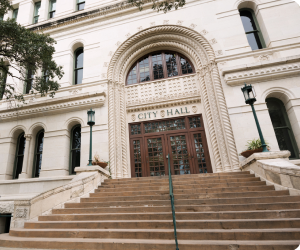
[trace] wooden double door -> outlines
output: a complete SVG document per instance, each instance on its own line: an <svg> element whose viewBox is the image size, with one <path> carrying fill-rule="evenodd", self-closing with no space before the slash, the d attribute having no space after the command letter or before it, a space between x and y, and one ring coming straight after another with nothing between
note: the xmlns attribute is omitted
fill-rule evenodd
<svg viewBox="0 0 300 250"><path fill-rule="evenodd" d="M168 175L168 160L166 156L170 155L171 174L176 175L189 174L208 173L212 172L205 132L201 115L190 116L145 122L129 124L131 159L131 177L142 177Z"/></svg>

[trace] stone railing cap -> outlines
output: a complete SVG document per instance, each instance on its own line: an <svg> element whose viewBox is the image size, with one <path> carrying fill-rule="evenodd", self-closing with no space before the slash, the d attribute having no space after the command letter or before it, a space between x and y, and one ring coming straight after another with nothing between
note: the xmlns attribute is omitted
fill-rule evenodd
<svg viewBox="0 0 300 250"><path fill-rule="evenodd" d="M76 167L75 170L76 173L87 172L93 172L98 171L108 177L110 176L110 175L109 171L108 171L97 165L92 165L94 166L86 166Z"/></svg>

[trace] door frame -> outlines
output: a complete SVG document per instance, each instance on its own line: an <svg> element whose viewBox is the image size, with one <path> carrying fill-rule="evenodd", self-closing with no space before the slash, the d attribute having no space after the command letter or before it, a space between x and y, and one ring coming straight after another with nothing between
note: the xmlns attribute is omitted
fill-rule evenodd
<svg viewBox="0 0 300 250"><path fill-rule="evenodd" d="M144 159L144 162L141 164L146 164L146 168L142 166L143 169L147 169L146 156L146 149L145 138L160 137L164 137L166 141L165 140L165 149L167 153L168 151L167 140L166 140L168 135L172 134L187 133L188 135L188 141L190 141L190 148L194 150L191 134L198 132L203 132L205 141L204 143L206 152L208 167L207 165L207 170L213 171L212 170L210 156L207 139L206 137L204 123L202 114L193 114L195 115L182 116L166 118L162 119L150 120L143 121L131 123L128 124L128 131L129 135L130 151L131 178L135 177L135 171L134 173L135 168L133 154L133 149L132 140L140 139L144 147L141 151L141 159ZM164 131L158 132L145 133L145 124L147 123L160 122L170 120L177 120L179 119L184 119L185 129L171 130ZM194 117L200 117L201 127L190 128L189 119ZM140 124L140 133L136 134L131 134L131 126ZM144 177L150 177L150 168L149 171L142 171ZM194 165L194 162L191 164ZM196 171L196 165L195 168ZM168 174L168 172L165 173Z"/></svg>

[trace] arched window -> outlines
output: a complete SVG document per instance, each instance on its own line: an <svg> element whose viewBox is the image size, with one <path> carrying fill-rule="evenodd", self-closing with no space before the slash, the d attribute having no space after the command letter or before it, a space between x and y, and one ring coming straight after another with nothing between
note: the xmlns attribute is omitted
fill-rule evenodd
<svg viewBox="0 0 300 250"><path fill-rule="evenodd" d="M265 43L257 21L256 17L254 13L251 9L240 9L239 12L247 38L249 44L252 50L255 50L265 48Z"/></svg>
<svg viewBox="0 0 300 250"><path fill-rule="evenodd" d="M76 167L80 166L80 162L81 144L81 126L79 125L77 125L73 127L71 131L71 136L70 155L70 175L75 174L75 170L74 172L75 167Z"/></svg>
<svg viewBox="0 0 300 250"><path fill-rule="evenodd" d="M75 54L74 72L74 83L75 85L80 84L82 83L83 75L83 59L84 53L83 48L79 48L75 51L74 55Z"/></svg>
<svg viewBox="0 0 300 250"><path fill-rule="evenodd" d="M40 175L41 168L42 162L43 147L44 139L44 130L42 130L38 132L36 138L35 150L34 157L34 162L32 178L41 176Z"/></svg>
<svg viewBox="0 0 300 250"><path fill-rule="evenodd" d="M26 138L24 137L24 133L21 133L18 137L17 141L17 145L15 159L14 164L13 179L18 179L19 175L22 171L23 162L25 150Z"/></svg>
<svg viewBox="0 0 300 250"><path fill-rule="evenodd" d="M164 52L154 52L147 55L138 60L132 67L127 77L127 85L143 82L149 81L176 76L187 74L195 72L192 64L183 56L176 52L166 51Z"/></svg>
<svg viewBox="0 0 300 250"><path fill-rule="evenodd" d="M280 150L288 150L292 153L291 154L290 158L299 158L299 152L295 139L290 123L285 107L282 101L278 99L274 98L267 98L266 101L269 113L275 133L278 143Z"/></svg>

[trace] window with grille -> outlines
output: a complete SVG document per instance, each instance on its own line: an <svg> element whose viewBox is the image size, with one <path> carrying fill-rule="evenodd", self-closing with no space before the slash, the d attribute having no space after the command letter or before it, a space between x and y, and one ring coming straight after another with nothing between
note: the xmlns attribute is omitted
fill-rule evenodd
<svg viewBox="0 0 300 250"><path fill-rule="evenodd" d="M194 73L194 68L190 61L183 56L176 52L166 51L164 52L154 52L147 55L141 58L135 63L134 63L129 72L127 78L127 85L156 80L166 78L183 75L187 74Z"/></svg>

